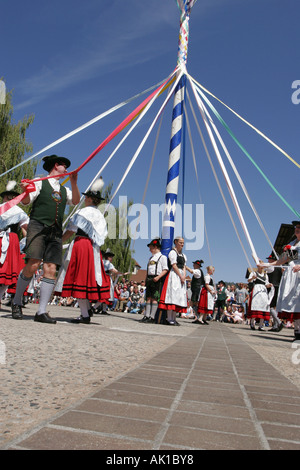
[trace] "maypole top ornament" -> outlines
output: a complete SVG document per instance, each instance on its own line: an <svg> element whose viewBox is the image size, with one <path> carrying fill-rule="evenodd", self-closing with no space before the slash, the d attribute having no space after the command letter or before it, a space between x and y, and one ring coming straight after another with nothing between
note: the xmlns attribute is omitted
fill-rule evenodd
<svg viewBox="0 0 300 470"><path fill-rule="evenodd" d="M178 7L181 11L180 26L179 40L178 49L178 57L177 61L178 65L186 65L187 59L188 46L189 34L189 22L190 12L197 0L176 0Z"/></svg>

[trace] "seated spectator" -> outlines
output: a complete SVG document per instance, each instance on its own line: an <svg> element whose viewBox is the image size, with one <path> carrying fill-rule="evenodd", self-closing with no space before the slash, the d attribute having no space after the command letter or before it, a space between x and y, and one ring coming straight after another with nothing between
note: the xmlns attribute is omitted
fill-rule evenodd
<svg viewBox="0 0 300 470"><path fill-rule="evenodd" d="M141 301L143 298L140 292L137 284L134 284L133 290L132 294L130 294L128 302L125 311L127 311L131 313L141 313L143 309L141 305Z"/></svg>
<svg viewBox="0 0 300 470"><path fill-rule="evenodd" d="M125 310L127 302L128 302L129 298L129 291L126 284L124 284L122 289L120 291L120 296L117 303L116 310L124 312L123 311Z"/></svg>
<svg viewBox="0 0 300 470"><path fill-rule="evenodd" d="M221 321L225 322L226 323L233 323L233 312L232 305L228 305L226 309L225 307L224 309Z"/></svg>
<svg viewBox="0 0 300 470"><path fill-rule="evenodd" d="M238 306L237 308L238 309L233 312L233 321L234 323L238 323L240 324L244 323L245 318L244 315L244 308L242 306Z"/></svg>

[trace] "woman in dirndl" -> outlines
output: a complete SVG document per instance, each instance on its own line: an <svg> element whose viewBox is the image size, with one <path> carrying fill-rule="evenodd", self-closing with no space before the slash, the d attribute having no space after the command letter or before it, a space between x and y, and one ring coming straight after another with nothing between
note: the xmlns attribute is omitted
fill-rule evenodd
<svg viewBox="0 0 300 470"><path fill-rule="evenodd" d="M63 235L63 241L67 241L75 231L76 236L69 246L65 259L58 276L55 290L56 294L62 297L72 297L77 299L81 313L79 317L71 320L71 322L89 324L92 313L91 302L101 302L108 301L110 294L110 278L105 272L100 247L104 242L107 235L107 229L106 222L103 215L97 207L103 199L100 190L103 185L101 178L101 183L96 182L85 194L85 207L77 211L71 218Z"/></svg>
<svg viewBox="0 0 300 470"><path fill-rule="evenodd" d="M294 341L300 341L300 220L291 222L295 229L294 233L296 238L288 245L284 249L283 253L278 260L272 263L268 263L268 266L277 266L286 265L281 280L279 287L276 309L279 317L283 320L287 320L294 323Z"/></svg>
<svg viewBox="0 0 300 470"><path fill-rule="evenodd" d="M193 323L204 324L208 325L207 318L208 315L212 315L214 310L214 304L215 300L216 292L212 275L213 276L215 269L213 266L209 266L205 269L207 269L207 273L204 278L205 285L201 288L198 306L198 310L199 318Z"/></svg>
<svg viewBox="0 0 300 470"><path fill-rule="evenodd" d="M250 328L255 331L255 324L258 319L259 321L259 330L264 332L264 322L267 321L268 322L270 318L270 305L272 298L274 294L274 289L273 285L269 281L268 276L263 267L259 266L256 272L252 271L247 281L253 283L253 288L250 295L248 311L247 316L250 320Z"/></svg>
<svg viewBox="0 0 300 470"><path fill-rule="evenodd" d="M25 237L29 221L29 217L22 209L15 205L9 209L0 216L0 302L4 293L10 286L13 291L18 280L19 274L23 266L18 233L21 230L23 237ZM9 182L5 190L0 195L2 198L2 203L0 207L7 202L15 198L19 193L13 189L17 183L13 182Z"/></svg>
<svg viewBox="0 0 300 470"><path fill-rule="evenodd" d="M176 320L176 313L187 313L187 296L185 278L186 280L186 257L182 252L184 244L184 239L179 237L174 240L174 248L169 251L168 258L170 266L170 270L165 280L162 291L159 303L158 308L167 311L167 324L172 325L180 325Z"/></svg>

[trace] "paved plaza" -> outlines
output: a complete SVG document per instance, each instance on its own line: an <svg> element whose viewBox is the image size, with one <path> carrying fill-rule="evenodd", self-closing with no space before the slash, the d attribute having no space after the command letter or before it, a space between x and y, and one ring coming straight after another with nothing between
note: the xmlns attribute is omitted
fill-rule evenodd
<svg viewBox="0 0 300 470"><path fill-rule="evenodd" d="M3 306L0 313L1 383L1 398L0 448L34 450L154 450L175 451L198 450L251 450L300 449L300 344L292 344L293 330L285 328L280 333L253 331L246 325L234 325L212 322L207 326L197 326L187 319L179 319L180 326L172 326L140 323L141 315L117 312L107 315L93 316L91 325L73 324L68 321L80 314L77 308L49 306L50 314L58 320L56 325L41 324L32 321L38 306L30 304L24 310L24 320L12 320L9 307Z"/></svg>

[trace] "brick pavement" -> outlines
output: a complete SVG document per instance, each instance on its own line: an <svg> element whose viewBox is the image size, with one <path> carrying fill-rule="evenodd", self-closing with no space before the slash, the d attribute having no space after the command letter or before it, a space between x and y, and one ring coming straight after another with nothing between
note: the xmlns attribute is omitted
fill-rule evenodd
<svg viewBox="0 0 300 470"><path fill-rule="evenodd" d="M171 346L96 392L44 422L6 446L7 449L48 450L89 450L202 450L271 450L284 449L295 450L300 448L300 390L275 368L267 362L232 329L223 324L213 323L208 326L194 326L184 337L180 336Z"/></svg>

